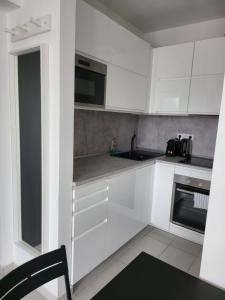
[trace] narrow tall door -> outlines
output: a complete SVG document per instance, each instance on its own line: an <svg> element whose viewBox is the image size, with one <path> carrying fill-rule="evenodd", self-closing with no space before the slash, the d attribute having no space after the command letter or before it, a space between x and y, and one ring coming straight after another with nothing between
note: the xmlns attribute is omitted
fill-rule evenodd
<svg viewBox="0 0 225 300"><path fill-rule="evenodd" d="M21 240L33 247L39 247L41 243L42 201L42 160L41 137L41 91L40 58L40 51L35 51L35 52L23 54L18 56L18 94L19 116L19 128L20 174L20 187L21 209Z"/></svg>

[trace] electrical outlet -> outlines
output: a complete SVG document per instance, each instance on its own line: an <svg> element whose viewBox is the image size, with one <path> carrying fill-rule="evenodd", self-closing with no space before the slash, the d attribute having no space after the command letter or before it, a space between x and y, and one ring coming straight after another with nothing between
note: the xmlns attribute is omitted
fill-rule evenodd
<svg viewBox="0 0 225 300"><path fill-rule="evenodd" d="M181 139L186 138L188 139L191 135L193 141L194 139L194 135L192 134L182 133L178 133L177 136L178 139L180 135Z"/></svg>

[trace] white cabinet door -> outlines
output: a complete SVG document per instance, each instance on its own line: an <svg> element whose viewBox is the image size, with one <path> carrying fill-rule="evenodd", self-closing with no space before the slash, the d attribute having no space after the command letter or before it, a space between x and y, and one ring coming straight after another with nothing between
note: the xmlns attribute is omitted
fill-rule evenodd
<svg viewBox="0 0 225 300"><path fill-rule="evenodd" d="M147 78L141 75L134 73L113 65L108 64L107 73L106 100L106 109L112 109L136 111L141 111L141 112L145 111L146 107L148 88Z"/></svg>
<svg viewBox="0 0 225 300"><path fill-rule="evenodd" d="M172 197L173 186L174 170L174 166L167 164L157 163L155 168L154 191L151 218L151 223L157 227L165 230L169 230L170 216L171 205Z"/></svg>
<svg viewBox="0 0 225 300"><path fill-rule="evenodd" d="M203 75L220 74L225 73L225 37L220 37L222 38L217 38L206 40L201 41L197 41L195 44L195 48L193 66L193 70L192 75L194 76L199 75Z"/></svg>
<svg viewBox="0 0 225 300"><path fill-rule="evenodd" d="M103 221L90 231L78 237L74 242L73 251L74 255L73 264L73 270L72 283L74 284L80 280L80 279L86 275L98 265L106 259L107 255L106 250L105 241L107 237L107 222Z"/></svg>
<svg viewBox="0 0 225 300"><path fill-rule="evenodd" d="M184 44L164 47L154 49L153 54L153 59L152 78L150 94L150 113L174 113L179 114L187 113L188 100L189 96L191 74L194 48L194 43L188 43Z"/></svg>
<svg viewBox="0 0 225 300"><path fill-rule="evenodd" d="M154 102L154 112L158 113L162 112L163 113L171 112L176 113L186 113L187 111L188 102L190 85L190 79L158 79L156 85L155 97Z"/></svg>
<svg viewBox="0 0 225 300"><path fill-rule="evenodd" d="M156 74L157 78L166 78L185 77L189 77L191 76L192 64L193 57L194 43L188 43L184 44L170 46L157 48L156 51L156 57L157 61L156 66L157 69Z"/></svg>
<svg viewBox="0 0 225 300"><path fill-rule="evenodd" d="M148 75L149 59L149 53L150 45L145 41L141 39L99 11L82 0L77 0L76 33L76 48L77 50L113 64L117 65L146 76Z"/></svg>
<svg viewBox="0 0 225 300"><path fill-rule="evenodd" d="M221 113L220 112L220 109L222 96L224 76L219 76L217 77L194 78L192 78L191 85L189 103L188 108L188 112L191 113L217 114Z"/></svg>
<svg viewBox="0 0 225 300"><path fill-rule="evenodd" d="M149 222L150 216L150 212L153 175L154 175L154 166L150 166L139 170L125 173L110 179L109 186L109 206L108 229L108 256L114 252L146 226Z"/></svg>

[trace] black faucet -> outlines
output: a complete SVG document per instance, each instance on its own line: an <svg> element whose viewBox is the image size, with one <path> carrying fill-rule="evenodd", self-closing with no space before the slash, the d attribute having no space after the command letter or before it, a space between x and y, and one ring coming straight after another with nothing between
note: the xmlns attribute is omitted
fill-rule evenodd
<svg viewBox="0 0 225 300"><path fill-rule="evenodd" d="M136 134L134 133L131 139L131 150L130 151L132 155L134 151L134 142L136 138Z"/></svg>

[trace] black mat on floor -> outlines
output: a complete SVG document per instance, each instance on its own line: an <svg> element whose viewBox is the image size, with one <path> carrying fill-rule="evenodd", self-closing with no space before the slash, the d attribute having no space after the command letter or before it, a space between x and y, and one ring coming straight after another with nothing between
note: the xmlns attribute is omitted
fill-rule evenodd
<svg viewBox="0 0 225 300"><path fill-rule="evenodd" d="M202 281L159 260L143 252L135 259L106 286L96 295L91 299L96 300L123 300L127 299L154 300L225 300L225 292L210 285Z"/></svg>

